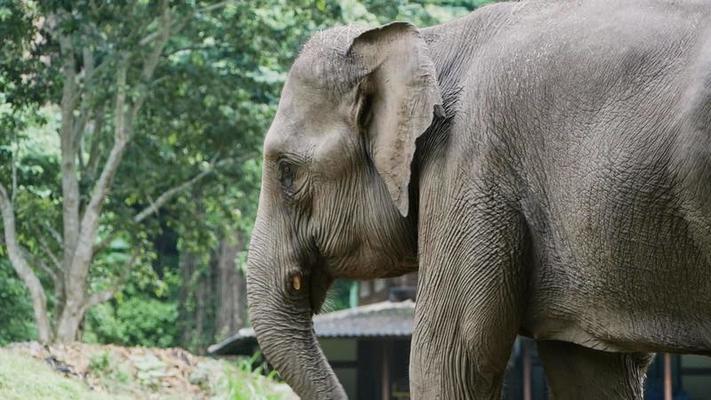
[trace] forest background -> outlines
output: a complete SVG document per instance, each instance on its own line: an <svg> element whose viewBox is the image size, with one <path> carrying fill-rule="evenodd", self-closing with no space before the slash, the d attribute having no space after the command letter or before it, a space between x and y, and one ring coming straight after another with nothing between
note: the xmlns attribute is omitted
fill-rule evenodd
<svg viewBox="0 0 711 400"><path fill-rule="evenodd" d="M0 345L18 341L112 343L130 346L183 347L197 353L248 324L244 291L244 263L259 192L262 139L274 114L289 65L311 33L334 25L355 23L373 26L399 19L425 27L465 15L487 0L434 0L415 2L400 0L257 0L253 1L83 0L0 0ZM358 282L338 281L329 294L327 311L352 306Z"/></svg>

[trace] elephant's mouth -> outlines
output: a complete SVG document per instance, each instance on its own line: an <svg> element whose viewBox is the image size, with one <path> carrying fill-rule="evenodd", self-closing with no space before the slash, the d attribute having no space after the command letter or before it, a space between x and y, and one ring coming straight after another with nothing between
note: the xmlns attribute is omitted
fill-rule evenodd
<svg viewBox="0 0 711 400"><path fill-rule="evenodd" d="M320 255L317 251L311 251L307 257L302 257L301 268L298 270L290 273L287 279L288 289L297 296L308 296L308 304L310 308L310 313L312 316L319 313L325 302L328 290L334 280L329 271L326 259Z"/></svg>

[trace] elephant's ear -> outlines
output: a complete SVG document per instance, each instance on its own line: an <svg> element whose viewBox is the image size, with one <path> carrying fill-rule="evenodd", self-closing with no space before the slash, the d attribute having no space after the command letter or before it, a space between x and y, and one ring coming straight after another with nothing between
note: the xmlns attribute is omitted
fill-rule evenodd
<svg viewBox="0 0 711 400"><path fill-rule="evenodd" d="M415 141L433 122L433 113L443 114L442 99L434 65L428 54L426 45L417 28L408 23L396 22L363 32L353 40L348 52L365 71L366 75L359 87L359 115L359 122L367 133L370 144L371 157L395 204L402 215L407 216L409 204L408 188L411 164L415 150Z"/></svg>

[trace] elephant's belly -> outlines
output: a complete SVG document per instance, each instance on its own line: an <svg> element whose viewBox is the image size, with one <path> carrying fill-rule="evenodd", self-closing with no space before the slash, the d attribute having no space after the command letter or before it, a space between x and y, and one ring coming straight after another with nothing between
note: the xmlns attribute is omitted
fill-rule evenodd
<svg viewBox="0 0 711 400"><path fill-rule="evenodd" d="M558 278L555 282L549 276L537 282L532 306L528 316L526 330L538 338L568 341L592 348L613 351L667 351L711 354L711 268L702 257L690 257L690 262L684 262L675 256L673 261L666 261L658 251L647 249L646 255L641 252L630 252L628 260L610 258L607 263L599 258L580 262L573 267L548 266ZM686 246L679 244L677 249L669 252L688 250L692 256L693 251Z"/></svg>
<svg viewBox="0 0 711 400"><path fill-rule="evenodd" d="M665 351L711 353L711 249L708 244L711 240L711 216L697 214L692 218L677 207L672 197L655 191L633 190L628 187L624 189L615 187L582 191L566 205L559 205L571 217L551 220L543 233L544 237L536 241L537 263L533 277L533 292L525 329L540 338L570 341L592 348L619 351Z"/></svg>

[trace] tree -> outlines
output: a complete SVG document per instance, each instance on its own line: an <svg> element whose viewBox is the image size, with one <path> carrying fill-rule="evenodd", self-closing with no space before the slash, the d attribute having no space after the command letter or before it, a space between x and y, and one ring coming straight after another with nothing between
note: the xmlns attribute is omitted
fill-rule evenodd
<svg viewBox="0 0 711 400"><path fill-rule="evenodd" d="M120 287L123 279L117 279L99 291L92 291L89 284L92 263L100 252L108 247L120 232L108 231L99 241L101 224L110 191L129 144L142 134L139 120L146 101L157 82L167 77L156 73L160 63L165 61L167 44L188 22L223 7L225 3L199 3L193 6L172 5L166 0L159 2L109 2L79 1L69 4L60 1L11 3L2 9L4 16L23 23L11 46L3 50L3 54L14 54L17 61L3 70L1 79L10 89L14 116L21 112L21 105L38 105L48 101L59 105L61 112L59 170L61 178L61 196L56 197L61 208L61 229L57 230L51 225L36 238L23 241L18 226L15 198L26 188L17 185L15 151L12 155L10 187L7 179L0 179L0 210L2 214L5 246L12 266L31 294L39 341L74 341L87 309L112 297ZM135 211L130 220L135 224L140 223L177 195L209 174L216 164L210 163L185 181L152 196L147 207ZM125 276L141 255L137 250L118 269L122 270L118 278ZM43 285L36 271L40 267L51 279L51 285ZM54 289L54 308L50 313L46 286Z"/></svg>

